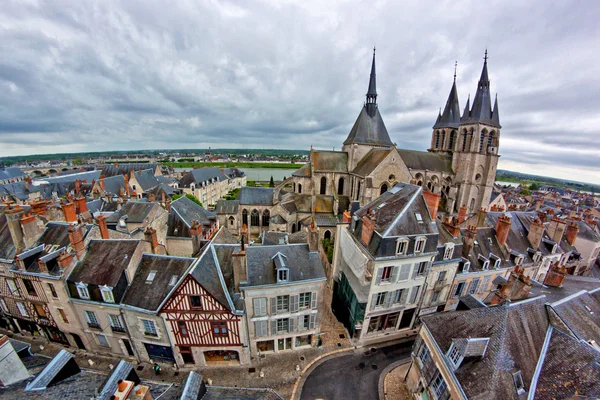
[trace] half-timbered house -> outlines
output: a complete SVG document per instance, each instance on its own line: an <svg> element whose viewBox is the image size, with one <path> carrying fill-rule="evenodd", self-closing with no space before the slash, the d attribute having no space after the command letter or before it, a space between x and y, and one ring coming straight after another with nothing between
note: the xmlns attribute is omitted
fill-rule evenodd
<svg viewBox="0 0 600 400"><path fill-rule="evenodd" d="M244 302L233 290L233 274L231 263L223 262L215 249L215 245L211 243L205 247L198 261L190 272L182 281L161 309L160 313L167 323L167 327L174 343L176 363L181 366L193 364L202 365L237 365L249 363L249 355L244 324Z"/></svg>

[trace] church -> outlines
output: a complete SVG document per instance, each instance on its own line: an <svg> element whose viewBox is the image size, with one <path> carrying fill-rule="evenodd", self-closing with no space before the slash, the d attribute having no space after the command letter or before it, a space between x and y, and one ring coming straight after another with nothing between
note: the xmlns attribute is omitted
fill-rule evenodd
<svg viewBox="0 0 600 400"><path fill-rule="evenodd" d="M436 203L440 210L450 213L465 205L470 213L489 206L497 168L500 127L497 95L492 106L486 49L483 67L472 104L469 97L461 116L456 83L456 72L444 109L438 115L433 126L430 148L426 151L398 149L391 140L378 106L377 97L375 51L373 55L366 100L340 151L310 150L310 161L274 188L243 187L238 200L222 200L217 203L216 211L222 223L233 233L238 233L244 224L248 226L250 235L255 237L268 230L296 232L313 223L320 228L321 237L328 238L335 233L335 227L342 215L353 203L362 206L371 202L399 181L422 186L427 199Z"/></svg>

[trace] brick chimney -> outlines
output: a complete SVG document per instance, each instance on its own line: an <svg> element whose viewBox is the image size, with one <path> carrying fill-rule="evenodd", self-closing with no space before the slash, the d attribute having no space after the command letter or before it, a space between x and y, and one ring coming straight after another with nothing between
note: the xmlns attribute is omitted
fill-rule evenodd
<svg viewBox="0 0 600 400"><path fill-rule="evenodd" d="M81 196L79 196L79 197L75 199L75 205L77 214L81 214L88 211L88 209L85 197Z"/></svg>
<svg viewBox="0 0 600 400"><path fill-rule="evenodd" d="M39 258L37 262L38 266L38 267L41 273L48 274L49 272L48 268L45 262L40 259Z"/></svg>
<svg viewBox="0 0 600 400"><path fill-rule="evenodd" d="M23 216L24 210L19 205L15 205L15 206L6 210L5 214L11 237L17 252L17 254L25 250L26 246L25 246L23 233L20 221L22 214Z"/></svg>
<svg viewBox="0 0 600 400"><path fill-rule="evenodd" d="M156 200L155 194L152 191L150 194L149 192L148 198L149 202L155 202Z"/></svg>
<svg viewBox="0 0 600 400"><path fill-rule="evenodd" d="M579 227L577 223L573 221L572 221L567 225L566 230L566 239L572 247L574 245L579 231Z"/></svg>
<svg viewBox="0 0 600 400"><path fill-rule="evenodd" d="M144 230L145 241L146 241L150 243L152 248L152 253L157 254L158 245L157 233L155 229L149 226Z"/></svg>
<svg viewBox="0 0 600 400"><path fill-rule="evenodd" d="M555 216L553 216L548 226L548 234L552 240L558 244L560 243L566 228L566 221L562 220ZM551 209L548 213L550 214Z"/></svg>
<svg viewBox="0 0 600 400"><path fill-rule="evenodd" d="M565 279L568 273L566 268L563 266L559 266L557 262L549 268L548 272L544 281L544 285L555 287L562 287Z"/></svg>
<svg viewBox="0 0 600 400"><path fill-rule="evenodd" d="M448 217L443 223L443 225L450 234L454 237L458 237L460 233L460 228L458 224L458 219L455 217Z"/></svg>
<svg viewBox="0 0 600 400"><path fill-rule="evenodd" d="M17 255L14 260L16 265L19 270L24 271L26 270L26 268L22 259Z"/></svg>
<svg viewBox="0 0 600 400"><path fill-rule="evenodd" d="M71 225L69 228L68 234L71 246L76 255L79 260L82 260L84 256L86 251L85 244L83 238L82 227L79 225Z"/></svg>
<svg viewBox="0 0 600 400"><path fill-rule="evenodd" d="M100 187L101 187L103 191L107 190L105 188L105 184L104 179L100 179L102 180L99 180Z"/></svg>
<svg viewBox="0 0 600 400"><path fill-rule="evenodd" d="M536 218L531 224L530 227L529 232L527 237L530 243L532 248L536 250L539 249L540 244L543 236L544 230L544 226L540 220Z"/></svg>
<svg viewBox="0 0 600 400"><path fill-rule="evenodd" d="M480 208L477 212L477 227L484 227L486 226L486 222L485 222L487 215L487 210L484 208Z"/></svg>
<svg viewBox="0 0 600 400"><path fill-rule="evenodd" d="M71 223L76 223L77 221L77 216L75 208L75 204L73 204L73 203L69 201L61 205L61 207L63 211L65 219L66 222Z"/></svg>
<svg viewBox="0 0 600 400"><path fill-rule="evenodd" d="M496 236L498 241L501 246L505 245L510 231L511 223L511 218L503 214L499 216L496 225Z"/></svg>
<svg viewBox="0 0 600 400"><path fill-rule="evenodd" d="M31 202L30 207L31 205L31 210L34 214L44 216L46 215L46 207L49 202L44 200L37 200L39 201L35 201Z"/></svg>
<svg viewBox="0 0 600 400"><path fill-rule="evenodd" d="M496 305L501 304L508 300L512 301L517 300L525 299L528 297L532 287L533 286L530 280L530 277L524 275L524 269L518 266L509 274L508 282L501 287L499 291L494 292L489 305Z"/></svg>
<svg viewBox="0 0 600 400"><path fill-rule="evenodd" d="M351 223L351 219L352 220L350 212L347 210L345 210L342 217L342 222L345 223Z"/></svg>
<svg viewBox="0 0 600 400"><path fill-rule="evenodd" d="M241 247L236 249L232 254L233 258L233 264L234 286L236 292L240 292L240 283L246 283L248 279L247 276L247 264L246 249L244 243L244 237L242 234L241 243Z"/></svg>
<svg viewBox="0 0 600 400"><path fill-rule="evenodd" d="M105 240L109 239L109 234L106 222L106 218L102 215L98 215L96 219L97 224L98 224L101 236L102 239Z"/></svg>
<svg viewBox="0 0 600 400"><path fill-rule="evenodd" d="M76 179L75 182L75 194L78 195L80 194L81 190L81 181L78 179Z"/></svg>
<svg viewBox="0 0 600 400"><path fill-rule="evenodd" d="M467 208L466 205L462 205L459 210L458 215L458 223L459 225L463 223L465 221L467 212Z"/></svg>
<svg viewBox="0 0 600 400"><path fill-rule="evenodd" d="M364 245L367 246L369 245L377 220L374 211L370 208L363 217L363 221L361 233L361 239Z"/></svg>
<svg viewBox="0 0 600 400"><path fill-rule="evenodd" d="M192 222L192 226L190 227L189 232L190 236L192 237L200 235L201 231L198 221L194 220Z"/></svg>
<svg viewBox="0 0 600 400"><path fill-rule="evenodd" d="M58 259L58 264L60 268L64 270L68 268L71 264L73 259L72 255L67 251L63 250L60 255Z"/></svg>
<svg viewBox="0 0 600 400"><path fill-rule="evenodd" d="M319 231L316 226L312 222L309 228L308 226L308 237L309 251L318 251L319 241L320 241L319 236Z"/></svg>
<svg viewBox="0 0 600 400"><path fill-rule="evenodd" d="M20 221L21 225L21 229L23 234L23 237L25 248L29 248L34 245L37 240L41 234L42 230L38 225L35 216L30 212L23 215Z"/></svg>
<svg viewBox="0 0 600 400"><path fill-rule="evenodd" d="M166 211L170 212L171 204L172 201L171 198L168 198L166 201L165 207Z"/></svg>
<svg viewBox="0 0 600 400"><path fill-rule="evenodd" d="M441 197L441 194L436 194L432 192L424 190L423 193L424 198L426 202L431 218L435 221L437 214L440 201Z"/></svg>
<svg viewBox="0 0 600 400"><path fill-rule="evenodd" d="M469 254L472 250L474 246L475 238L477 230L478 229L474 226L468 226L468 227L463 236L463 247L462 251L463 253L463 257L467 258Z"/></svg>

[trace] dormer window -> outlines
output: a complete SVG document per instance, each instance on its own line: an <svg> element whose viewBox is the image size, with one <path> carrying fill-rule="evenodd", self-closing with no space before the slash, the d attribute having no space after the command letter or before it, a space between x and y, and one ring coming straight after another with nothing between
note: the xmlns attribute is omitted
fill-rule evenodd
<svg viewBox="0 0 600 400"><path fill-rule="evenodd" d="M486 260L483 264L483 270L488 270L489 268L489 264L490 264L489 260Z"/></svg>
<svg viewBox="0 0 600 400"><path fill-rule="evenodd" d="M283 254L281 252L277 252L272 258L274 262L277 275L277 283L288 282L289 280L289 269L287 266L287 257Z"/></svg>
<svg viewBox="0 0 600 400"><path fill-rule="evenodd" d="M472 264L468 261L464 263L462 269L462 273L468 273L470 269L470 264Z"/></svg>
<svg viewBox="0 0 600 400"><path fill-rule="evenodd" d="M463 361L463 357L459 349L455 344L456 343L452 343L448 351L447 355L455 370L456 369L461 365L459 364Z"/></svg>
<svg viewBox="0 0 600 400"><path fill-rule="evenodd" d="M536 252L533 256L533 260L534 262L538 262L541 258L541 252Z"/></svg>
<svg viewBox="0 0 600 400"><path fill-rule="evenodd" d="M557 250L557 244L554 244L552 248L552 254L555 254Z"/></svg>
<svg viewBox="0 0 600 400"><path fill-rule="evenodd" d="M518 395L522 395L526 392L522 375L521 371L518 371L513 374L513 378L516 390Z"/></svg>
<svg viewBox="0 0 600 400"><path fill-rule="evenodd" d="M190 187L190 188L193 192L195 189L195 184L191 184Z"/></svg>
<svg viewBox="0 0 600 400"><path fill-rule="evenodd" d="M522 265L524 258L522 255L518 255L520 256L515 257L515 264L520 266L521 265Z"/></svg>
<svg viewBox="0 0 600 400"><path fill-rule="evenodd" d="M82 299L90 299L90 297L88 289L88 285L84 283L80 282L75 284L78 292L79 297Z"/></svg>
<svg viewBox="0 0 600 400"><path fill-rule="evenodd" d="M281 269L277 271L277 276L278 282L287 282L288 280L288 273L289 271L286 267L285 269Z"/></svg>
<svg viewBox="0 0 600 400"><path fill-rule="evenodd" d="M408 247L409 241L405 238L401 238L397 240L396 255L398 256L402 255L406 255Z"/></svg>
<svg viewBox="0 0 600 400"><path fill-rule="evenodd" d="M420 237L416 239L415 244L415 253L419 253L423 252L424 248L425 248L426 238L424 237Z"/></svg>
<svg viewBox="0 0 600 400"><path fill-rule="evenodd" d="M498 258L496 260L495 258L494 265L494 269L496 269L500 268L501 264L501 260L502 259Z"/></svg>
<svg viewBox="0 0 600 400"><path fill-rule="evenodd" d="M444 254L443 259L446 260L451 259L454 251L454 244L452 243L447 243L445 246Z"/></svg>
<svg viewBox="0 0 600 400"><path fill-rule="evenodd" d="M113 303L115 302L114 297L112 290L114 288L105 285L100 287L101 294L104 301L105 302L109 303Z"/></svg>
<svg viewBox="0 0 600 400"><path fill-rule="evenodd" d="M422 223L423 221L423 219L420 213L415 213L415 217L418 223Z"/></svg>

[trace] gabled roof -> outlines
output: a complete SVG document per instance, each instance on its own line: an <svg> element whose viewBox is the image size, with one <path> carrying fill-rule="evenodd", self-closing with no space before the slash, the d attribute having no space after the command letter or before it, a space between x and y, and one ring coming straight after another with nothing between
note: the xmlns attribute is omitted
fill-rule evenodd
<svg viewBox="0 0 600 400"><path fill-rule="evenodd" d="M0 259L9 260L12 262L16 253L16 247L13 241L8 224L7 218L5 214L0 214Z"/></svg>
<svg viewBox="0 0 600 400"><path fill-rule="evenodd" d="M25 390L26 392L43 390L52 385L57 383L59 380L63 380L80 372L79 368L75 362L74 355L62 349L42 371L37 376L33 381L28 384Z"/></svg>
<svg viewBox="0 0 600 400"><path fill-rule="evenodd" d="M182 195L182 197L172 202L168 220L168 236L189 236L189 230L195 221L204 226L209 226L217 220L217 215L205 209L193 201Z"/></svg>
<svg viewBox="0 0 600 400"><path fill-rule="evenodd" d="M109 400L116 390L118 386L118 380L128 380L132 381L137 384L140 382L140 381L134 369L133 365L123 360L121 360L110 376L109 375L107 379L104 384L100 389L100 393L97 400Z"/></svg>
<svg viewBox="0 0 600 400"><path fill-rule="evenodd" d="M133 279L122 301L123 304L150 311L157 311L159 307L171 291L175 289L176 285L183 277L188 269L196 259L180 257L149 254L143 254ZM151 271L155 272L152 281L147 280Z"/></svg>
<svg viewBox="0 0 600 400"><path fill-rule="evenodd" d="M114 213L107 218L106 221L109 224L114 224L118 222L121 217L127 216L127 222L138 223L143 223L157 203L153 202L141 201L130 201L122 205L121 210Z"/></svg>
<svg viewBox="0 0 600 400"><path fill-rule="evenodd" d="M104 177L109 177L117 175L129 175L131 171L136 171L148 169L156 170L158 164L152 163L121 163L117 164L108 164L104 165L101 172Z"/></svg>
<svg viewBox="0 0 600 400"><path fill-rule="evenodd" d="M104 191L111 194L116 195L120 194L121 189L126 190L125 179L123 175L114 175L100 180L104 185Z"/></svg>
<svg viewBox="0 0 600 400"><path fill-rule="evenodd" d="M443 154L402 149L397 149L404 164L410 169L417 170L428 170L431 172L443 172L451 175L453 174L451 157Z"/></svg>
<svg viewBox="0 0 600 400"><path fill-rule="evenodd" d="M181 391L180 400L282 400L284 399L271 389L267 388L234 388L218 386L206 386L201 375L191 370Z"/></svg>
<svg viewBox="0 0 600 400"><path fill-rule="evenodd" d="M370 116L365 105L362 109L347 138L343 144L345 145L356 144L376 146L387 147L391 147L394 145L391 140L379 111L377 107L374 111L374 115Z"/></svg>
<svg viewBox="0 0 600 400"><path fill-rule="evenodd" d="M243 186L240 190L238 198L240 205L272 205L273 202L274 188L254 187Z"/></svg>
<svg viewBox="0 0 600 400"><path fill-rule="evenodd" d="M368 175L372 173L374 169L378 167L385 158L393 149L381 149L373 148L361 159L352 172L353 173L363 177Z"/></svg>
<svg viewBox="0 0 600 400"><path fill-rule="evenodd" d="M179 183L180 187L184 187L189 188L192 183L197 185L203 183L209 184L215 181L225 181L229 178L218 168L205 167L201 168L194 169L189 172L182 177Z"/></svg>
<svg viewBox="0 0 600 400"><path fill-rule="evenodd" d="M5 168L0 168L0 181L6 180L13 179L26 176L26 175L20 168L16 167L7 167Z"/></svg>
<svg viewBox="0 0 600 400"><path fill-rule="evenodd" d="M148 191L153 188L159 185L159 182L154 175L154 169L147 169L143 170L134 172L134 176L143 191Z"/></svg>
<svg viewBox="0 0 600 400"><path fill-rule="evenodd" d="M344 173L348 172L348 152L324 151L313 151L312 156L313 172L339 172Z"/></svg>
<svg viewBox="0 0 600 400"><path fill-rule="evenodd" d="M586 342L593 340L600 345L600 291L597 290L593 292L581 291L576 294L563 299L549 305L562 321L568 326L570 330L576 337L576 339Z"/></svg>

